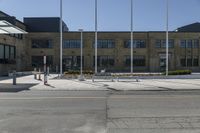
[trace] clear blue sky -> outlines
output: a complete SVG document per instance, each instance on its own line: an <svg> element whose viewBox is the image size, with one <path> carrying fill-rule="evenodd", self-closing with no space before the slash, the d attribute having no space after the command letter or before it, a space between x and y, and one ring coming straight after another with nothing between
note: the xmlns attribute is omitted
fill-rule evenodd
<svg viewBox="0 0 200 133"><path fill-rule="evenodd" d="M130 30L130 0L98 0L98 29L101 31L126 31ZM134 4L134 31L156 31L165 30L166 0L133 0ZM23 20L23 17L55 17L59 16L59 0L0 0L0 10L1 10L13 16L16 16L19 20ZM71 31L76 31L80 28L82 28L86 31L94 31L94 0L63 0L63 18L66 23ZM169 29L174 30L178 27L192 23L200 21L200 0L169 0L170 4L169 20Z"/></svg>

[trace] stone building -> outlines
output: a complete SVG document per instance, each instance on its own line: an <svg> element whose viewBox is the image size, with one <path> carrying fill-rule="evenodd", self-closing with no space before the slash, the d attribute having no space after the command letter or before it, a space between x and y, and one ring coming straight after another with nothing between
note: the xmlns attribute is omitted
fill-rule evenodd
<svg viewBox="0 0 200 133"><path fill-rule="evenodd" d="M53 72L59 67L60 61L60 45L59 22L59 18L25 18L23 23L15 19L17 23L19 22L29 34L21 35L17 35L22 38L15 37L15 35L0 35L0 51L2 44L14 46L16 56L9 55L12 63L5 63L5 56L2 63L2 57L0 54L0 75L15 68L19 71L28 70L33 70L34 67L43 68L43 56L47 55L47 63ZM200 49L199 45L200 37L200 23L195 23L190 25L184 26L174 31L169 32L169 70L189 69L195 72L200 72ZM133 69L134 72L160 72L165 70L166 62L166 44L165 40L166 34L164 31L151 31L149 32L134 32L133 36L134 40L133 61L134 64ZM105 69L108 71L117 72L130 72L130 32L109 32L98 32L98 70ZM80 68L80 32L69 31L66 24L63 21L63 71L72 70L76 70ZM95 33L86 31L87 32L83 32L83 62L84 70L94 70L94 45Z"/></svg>

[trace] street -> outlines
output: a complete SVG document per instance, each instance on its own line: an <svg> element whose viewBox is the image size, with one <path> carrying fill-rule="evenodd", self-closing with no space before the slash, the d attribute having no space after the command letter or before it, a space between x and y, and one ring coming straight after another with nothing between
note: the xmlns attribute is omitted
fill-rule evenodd
<svg viewBox="0 0 200 133"><path fill-rule="evenodd" d="M200 91L168 91L164 92L154 91L137 91L139 92L132 91L122 92L108 91L24 91L16 93L0 93L0 129L1 133L76 133L149 133L200 133Z"/></svg>

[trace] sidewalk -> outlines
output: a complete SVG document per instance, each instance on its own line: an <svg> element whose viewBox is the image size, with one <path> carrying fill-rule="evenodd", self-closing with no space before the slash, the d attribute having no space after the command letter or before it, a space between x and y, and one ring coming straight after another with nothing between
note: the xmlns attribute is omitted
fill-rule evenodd
<svg viewBox="0 0 200 133"><path fill-rule="evenodd" d="M75 79L73 80L57 79L53 79L53 78L58 75L52 75L50 76L48 81L48 85L44 85L43 81L35 80L33 75L29 75L31 76L26 76L17 78L17 85L12 85L12 79L10 79L0 80L0 92L4 92L8 91L9 92L11 91L16 92L24 90L45 90L50 91L65 90L84 91L82 90L92 91L96 91L100 90L107 91L105 90L124 91L170 91L191 90L200 90L200 79L140 79L140 82L136 82L136 80L134 79L124 79L119 81L121 82L117 82L115 79L113 83L111 80L96 80L93 83L91 79L89 79L81 82Z"/></svg>

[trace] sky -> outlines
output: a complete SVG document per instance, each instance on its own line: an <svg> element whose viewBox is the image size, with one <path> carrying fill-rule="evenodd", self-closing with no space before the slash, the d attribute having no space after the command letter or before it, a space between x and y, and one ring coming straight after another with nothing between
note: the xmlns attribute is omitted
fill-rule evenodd
<svg viewBox="0 0 200 133"><path fill-rule="evenodd" d="M134 31L164 31L166 28L166 0L133 0L133 27ZM130 13L131 9L130 0L98 0L98 31L130 31ZM59 17L59 0L0 0L0 10L12 16L14 16L19 20L23 21L23 17ZM84 31L94 31L95 27L94 18L95 18L94 11L94 6L95 0L63 0L63 19L68 26L70 31L78 31L78 29L84 29ZM174 30L182 26L196 22L200 22L200 0L169 0L169 30Z"/></svg>

